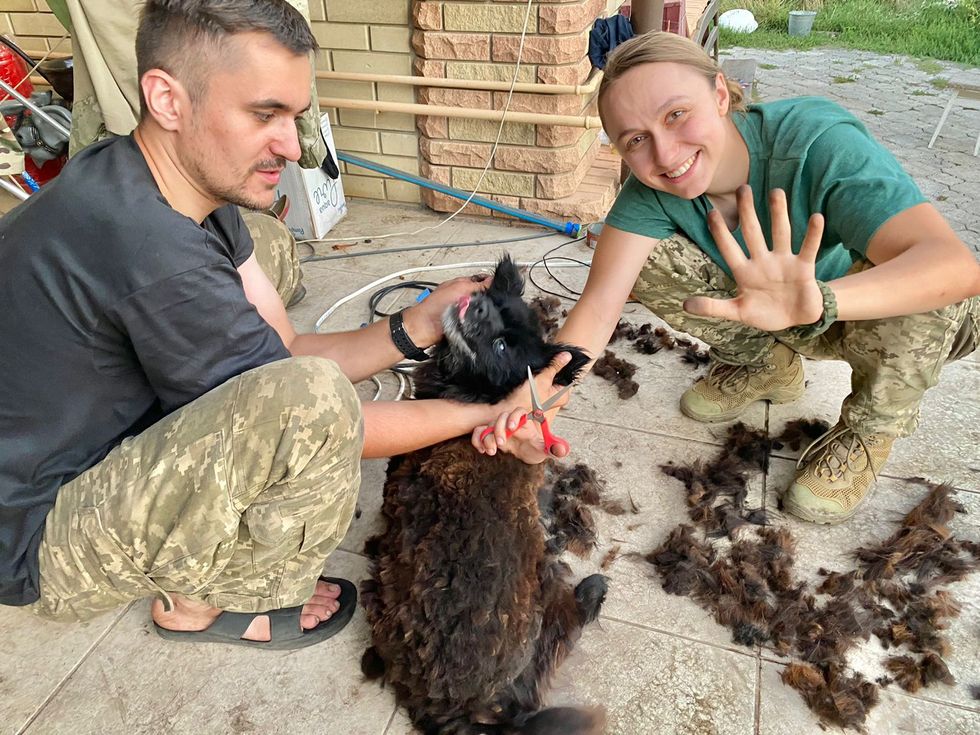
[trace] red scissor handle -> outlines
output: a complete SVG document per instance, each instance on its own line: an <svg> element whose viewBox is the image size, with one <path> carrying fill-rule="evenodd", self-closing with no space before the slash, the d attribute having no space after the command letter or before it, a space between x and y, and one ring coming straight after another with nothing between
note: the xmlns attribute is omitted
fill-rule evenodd
<svg viewBox="0 0 980 735"><path fill-rule="evenodd" d="M567 441L562 438L555 435L551 432L547 420L542 412L533 411L522 416L514 430L508 429L505 434L508 439L519 429L527 423L528 417L540 424L546 452L550 454L554 454L552 450L554 446L560 446L564 447L566 456L570 451L570 447ZM489 426L480 434L480 440L483 441L494 432L494 426Z"/></svg>
<svg viewBox="0 0 980 735"><path fill-rule="evenodd" d="M553 447L560 446L564 447L566 456L570 451L570 445L566 440L553 434L550 430L550 428L547 420L542 413L541 420L534 417L540 424L546 452L554 456Z"/></svg>

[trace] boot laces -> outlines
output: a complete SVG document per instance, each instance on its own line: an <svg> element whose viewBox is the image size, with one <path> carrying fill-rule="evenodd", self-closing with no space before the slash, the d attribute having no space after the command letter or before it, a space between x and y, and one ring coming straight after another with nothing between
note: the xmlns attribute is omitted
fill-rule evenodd
<svg viewBox="0 0 980 735"><path fill-rule="evenodd" d="M812 458L818 458L813 470L816 475L834 482L846 477L848 472L858 474L866 468L870 469L875 482L878 480L868 447L862 437L843 424L839 424L813 442L805 449L797 463L799 469Z"/></svg>
<svg viewBox="0 0 980 735"><path fill-rule="evenodd" d="M706 381L728 395L739 394L747 388L750 376L760 371L762 367L749 365L738 365L720 362L715 362L709 369Z"/></svg>

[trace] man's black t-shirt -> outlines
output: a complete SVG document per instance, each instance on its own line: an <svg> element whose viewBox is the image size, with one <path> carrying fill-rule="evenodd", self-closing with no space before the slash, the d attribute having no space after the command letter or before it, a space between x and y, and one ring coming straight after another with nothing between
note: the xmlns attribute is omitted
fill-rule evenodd
<svg viewBox="0 0 980 735"><path fill-rule="evenodd" d="M252 241L235 206L218 208L202 225L173 210L161 193L131 135L96 144L77 154L56 180L0 220L0 604L23 605L38 599L38 549L46 516L60 487L100 461L119 441L242 372L289 356L282 342L245 297L237 269L252 253Z"/></svg>

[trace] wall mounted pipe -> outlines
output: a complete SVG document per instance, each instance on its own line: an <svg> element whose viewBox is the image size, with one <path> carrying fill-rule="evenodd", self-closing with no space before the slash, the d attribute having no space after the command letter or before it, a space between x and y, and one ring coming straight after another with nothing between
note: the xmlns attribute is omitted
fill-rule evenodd
<svg viewBox="0 0 980 735"><path fill-rule="evenodd" d="M564 126L568 127L601 128L600 118L596 116L555 115L543 113L534 113L442 106L384 101L323 97L318 97L320 108L333 108L402 113L417 115L489 120L500 123L506 114L506 122Z"/></svg>
<svg viewBox="0 0 980 735"><path fill-rule="evenodd" d="M471 197L470 193L429 179L349 154L337 151L338 159L351 165L370 170L460 199L522 220L543 226L573 237L578 237L582 228L581 224L570 222L562 223L518 208L510 207L501 203L475 195Z"/></svg>
<svg viewBox="0 0 980 735"><path fill-rule="evenodd" d="M457 78L432 78L404 75L392 75L369 73L326 71L316 71L316 79L344 81L377 82L404 85L475 90L510 91L511 83L506 81L461 79ZM599 71L586 84L576 85L565 85L542 83L519 82L514 84L514 92L527 93L573 95L588 95L594 93L597 89L603 73Z"/></svg>

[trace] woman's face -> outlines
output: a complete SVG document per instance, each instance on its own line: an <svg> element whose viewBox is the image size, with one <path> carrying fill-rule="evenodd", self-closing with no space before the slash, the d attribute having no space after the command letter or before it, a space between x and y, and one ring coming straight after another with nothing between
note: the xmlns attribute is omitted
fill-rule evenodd
<svg viewBox="0 0 980 735"><path fill-rule="evenodd" d="M709 191L723 162L731 127L727 117L730 95L720 74L713 85L697 70L687 65L669 62L656 62L634 67L617 80L602 98L600 107L605 130L636 178L649 187L686 199L693 199Z"/></svg>

